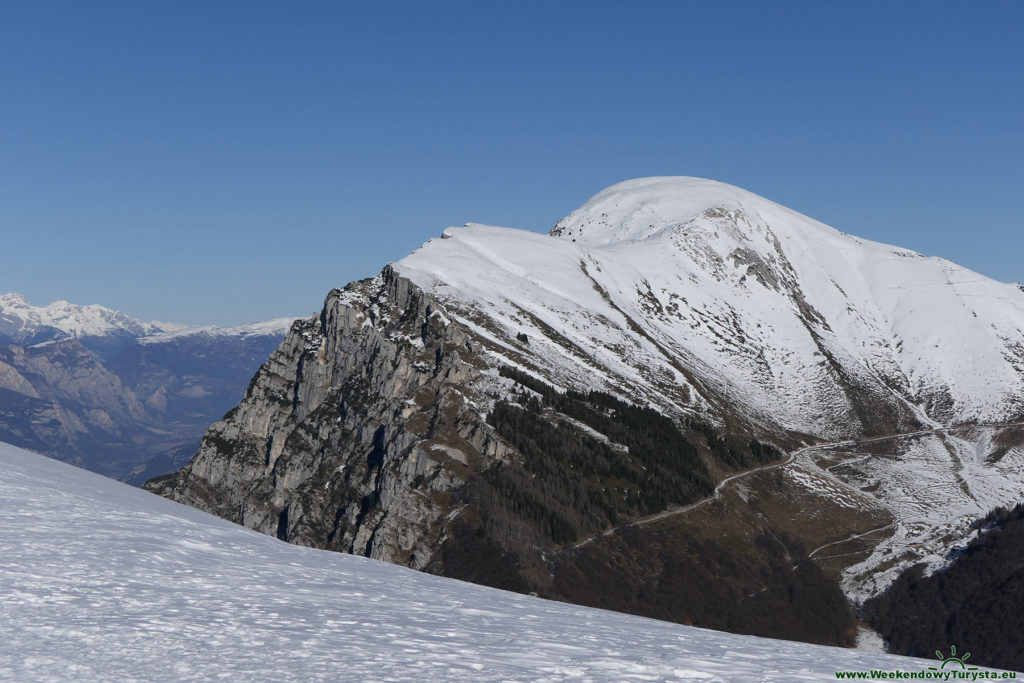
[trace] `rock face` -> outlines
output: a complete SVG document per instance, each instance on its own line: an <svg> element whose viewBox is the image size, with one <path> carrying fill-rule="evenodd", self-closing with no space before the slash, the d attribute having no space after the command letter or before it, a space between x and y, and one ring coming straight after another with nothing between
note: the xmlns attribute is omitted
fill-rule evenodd
<svg viewBox="0 0 1024 683"><path fill-rule="evenodd" d="M845 597L860 600L879 589L878 578L917 561L940 562L972 520L1021 491L1024 438L1006 425L1024 416L1024 292L939 260L857 239L736 188L705 180L658 178L615 185L560 222L550 236L478 225L454 228L375 277L329 293L320 316L298 322L253 379L241 404L208 430L196 455L181 472L149 481L146 488L291 542L363 555L490 585L741 632L848 644L854 621ZM701 603L711 592L737 606L728 616ZM746 470L712 498L713 483ZM784 460L781 450L825 442ZM977 430L947 430L960 423L978 424Z"/></svg>
<svg viewBox="0 0 1024 683"><path fill-rule="evenodd" d="M145 488L290 542L358 554L484 584L566 600L588 591L578 572L594 558L565 547L565 540L607 529L619 509L634 514L655 512L695 499L670 490L656 508L611 500L644 493L623 483L623 468L648 461L597 433L582 420L603 420L625 411L627 405L603 394L609 412L590 411L580 398L574 418L569 407L534 409L535 422L523 422L523 430L542 424L568 448L620 459L606 471L565 470L534 462L538 451L513 447L517 434L500 431L488 414L499 406L528 416L537 391L555 391L523 375L517 380L504 375L486 350L493 342L470 327L453 321L445 307L389 267L379 276L329 293L320 316L299 322L255 376L241 404L209 429L197 454L180 472L151 480ZM608 600L594 604L751 633L789 633L805 640L847 644L853 618L840 591L806 560L806 574L795 586L779 584L774 594L746 604L742 596L765 584L775 565L801 561L767 546L741 556L724 546L706 545L718 560L741 570L727 579L735 590L736 611L726 621L693 616L693 601L653 607L594 584ZM784 608L792 594L816 595L815 610L827 605L826 614L800 633L785 626L801 614ZM709 461L719 472L727 469L704 443L697 443L701 456L691 467L697 477ZM590 517L557 500L560 489L575 508L598 507ZM741 617L752 609L774 615L754 622ZM657 413L649 411L639 418L648 432ZM699 440L698 431L688 428L679 439ZM503 401L509 398L526 402L524 409Z"/></svg>
<svg viewBox="0 0 1024 683"><path fill-rule="evenodd" d="M193 461L175 476L149 484L152 489L250 527L298 543L355 553L424 569L438 547L443 517L451 508L450 491L465 484L471 472L504 457L506 449L467 400L465 390L483 370L467 332L451 322L433 299L387 268L382 276L329 293L321 317L299 322L252 380L244 401L223 420L211 427Z"/></svg>

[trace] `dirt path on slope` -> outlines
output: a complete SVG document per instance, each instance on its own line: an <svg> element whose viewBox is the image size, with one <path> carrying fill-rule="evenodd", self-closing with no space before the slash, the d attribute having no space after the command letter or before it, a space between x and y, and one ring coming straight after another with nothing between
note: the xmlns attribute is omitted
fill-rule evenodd
<svg viewBox="0 0 1024 683"><path fill-rule="evenodd" d="M618 531L626 528L646 525L670 517L686 513L691 511L720 498L723 487L733 481L759 472L789 465L801 452L822 446L808 446L789 453L787 460L758 467L731 475L720 481L716 486L712 494L693 503L677 508L672 508L616 526L599 533L590 536L565 549L574 550L582 547L599 538L613 534Z"/></svg>
<svg viewBox="0 0 1024 683"><path fill-rule="evenodd" d="M624 523L587 537L573 545L566 547L557 552L562 552L579 549L596 540L613 534L623 529L650 524L670 517L687 513L719 499L724 487L734 481L767 470L784 467L793 463L798 456L816 450L826 450L840 447L855 446L900 438L939 434L954 430L973 428L996 428L1024 426L1024 422L1002 422L996 423L966 424L940 427L859 439L852 439L807 446L792 451L784 461L773 463L730 475L717 484L712 494L693 503L677 508L673 508ZM809 556L827 547L845 542L881 530L881 528L829 543L813 550Z"/></svg>
<svg viewBox="0 0 1024 683"><path fill-rule="evenodd" d="M846 538L824 544L812 550L807 555L809 559L813 559L816 553L826 548L834 546L865 537L871 534L888 529L897 525L896 521L862 533L852 535ZM864 550L859 550L854 552L831 556L827 556L819 559L830 559L834 557L839 557L861 553Z"/></svg>

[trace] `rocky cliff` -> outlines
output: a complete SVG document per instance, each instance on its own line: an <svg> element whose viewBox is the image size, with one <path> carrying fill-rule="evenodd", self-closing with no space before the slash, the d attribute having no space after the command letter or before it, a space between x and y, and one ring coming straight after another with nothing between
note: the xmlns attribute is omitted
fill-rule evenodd
<svg viewBox="0 0 1024 683"><path fill-rule="evenodd" d="M507 456L507 449L483 420L474 390L484 366L474 352L472 335L451 321L433 299L388 268L381 276L330 292L320 317L298 322L252 380L243 402L222 421L211 427L193 461L179 473L149 486L166 495L245 525L298 543L356 553L420 568L426 567L438 546L446 515L453 509L451 491L465 484L472 474Z"/></svg>
<svg viewBox="0 0 1024 683"><path fill-rule="evenodd" d="M608 575L578 576L594 556L573 547L573 541L602 531L625 519L655 514L711 493L711 474L780 459L781 454L758 442L720 438L707 423L680 428L656 411L633 407L605 393L564 393L496 359L493 339L455 321L438 301L388 266L381 275L329 293L320 316L297 322L282 345L258 371L240 405L209 429L195 457L181 472L147 482L148 489L290 542L358 554L479 583L574 601L590 584L599 605L767 635L784 631L806 640L847 643L853 618L840 592L810 562L798 583L771 567L797 561L801 551L783 543L762 543L758 550L742 553L710 540L703 550L737 571L726 579L737 588L729 621L695 618L695 600L655 607L603 585ZM777 593L745 603L742 591L765 585L767 572ZM806 610L783 607L793 592L807 596ZM757 624L742 615L762 608L774 615ZM814 627L785 631L780 623L802 618ZM631 595L638 587L622 582Z"/></svg>

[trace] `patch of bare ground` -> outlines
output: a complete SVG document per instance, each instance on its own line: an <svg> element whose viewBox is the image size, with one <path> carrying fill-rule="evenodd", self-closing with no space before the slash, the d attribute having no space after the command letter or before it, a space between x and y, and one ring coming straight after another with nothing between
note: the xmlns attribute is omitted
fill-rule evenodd
<svg viewBox="0 0 1024 683"><path fill-rule="evenodd" d="M1010 427L999 432L993 440L992 451L988 453L985 459L985 464L990 466L995 465L1014 447L1024 444L1024 428L1018 427Z"/></svg>
<svg viewBox="0 0 1024 683"><path fill-rule="evenodd" d="M887 511L879 507L863 507L853 508L839 503L835 498L805 488L785 473L784 468L755 473L736 488L723 492L722 505L734 509L732 524L748 524L753 516L769 528L788 535L802 544L811 557L828 577L836 579L845 568L865 559L890 532L882 530L894 521ZM829 552L813 552L817 549L829 544ZM730 522L727 517L719 522L728 526Z"/></svg>
<svg viewBox="0 0 1024 683"><path fill-rule="evenodd" d="M553 566L554 598L732 632L772 636L833 645L852 646L855 623L853 613L835 581L807 556L805 544L788 532L778 530L760 507L746 504L752 493L745 481L724 492L722 497L684 514L665 517L643 525L625 527L558 557ZM774 516L789 516L780 510L770 510Z"/></svg>

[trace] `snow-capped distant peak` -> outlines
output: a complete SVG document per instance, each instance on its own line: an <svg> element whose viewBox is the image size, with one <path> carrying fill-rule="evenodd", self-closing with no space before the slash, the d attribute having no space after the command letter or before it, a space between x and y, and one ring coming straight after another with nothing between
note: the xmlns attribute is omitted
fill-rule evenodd
<svg viewBox="0 0 1024 683"><path fill-rule="evenodd" d="M162 332L175 332L193 327L187 324L162 321L157 321L155 320L148 323Z"/></svg>
<svg viewBox="0 0 1024 683"><path fill-rule="evenodd" d="M17 342L29 340L41 341L70 336L99 336L121 333L136 336L151 334L160 330L157 326L134 319L121 312L98 305L81 306L62 300L56 301L44 307L34 306L20 293L0 294L0 336L10 338Z"/></svg>
<svg viewBox="0 0 1024 683"><path fill-rule="evenodd" d="M176 326L176 329L170 330L166 329L141 338L139 342L144 344L161 343L192 336L233 336L244 338L263 336L284 335L292 325L296 318L286 317L267 321L226 327L208 325L204 326Z"/></svg>
<svg viewBox="0 0 1024 683"><path fill-rule="evenodd" d="M0 294L0 340L11 340L16 343L38 344L73 337L89 337L121 334L136 338L142 343L158 343L181 337L200 335L213 336L235 336L244 338L285 334L295 318L283 318L234 326L197 326L159 321L145 322L133 318L121 312L98 305L80 306L60 299L44 307L33 306L21 293Z"/></svg>

